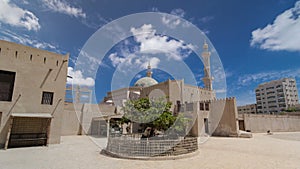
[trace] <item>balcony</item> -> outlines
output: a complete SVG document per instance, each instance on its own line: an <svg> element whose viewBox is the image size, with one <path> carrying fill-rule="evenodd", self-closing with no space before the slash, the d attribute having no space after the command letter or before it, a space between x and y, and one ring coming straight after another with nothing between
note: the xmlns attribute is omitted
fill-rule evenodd
<svg viewBox="0 0 300 169"><path fill-rule="evenodd" d="M277 97L275 96L271 96L267 97L267 99L275 99Z"/></svg>
<svg viewBox="0 0 300 169"><path fill-rule="evenodd" d="M268 107L271 109L277 108L277 105L273 105Z"/></svg>
<svg viewBox="0 0 300 169"><path fill-rule="evenodd" d="M283 91L283 89L279 89L278 91L277 89L277 93L282 93Z"/></svg>
<svg viewBox="0 0 300 169"><path fill-rule="evenodd" d="M270 87L266 88L266 90L270 90L275 88L273 87Z"/></svg>

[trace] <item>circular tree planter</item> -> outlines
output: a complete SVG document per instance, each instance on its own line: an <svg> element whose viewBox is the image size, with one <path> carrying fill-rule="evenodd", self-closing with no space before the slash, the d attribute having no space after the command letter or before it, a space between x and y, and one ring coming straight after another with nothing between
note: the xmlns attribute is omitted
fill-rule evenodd
<svg viewBox="0 0 300 169"><path fill-rule="evenodd" d="M177 139L171 138L160 138L156 137L148 139L141 139L137 137L127 136L122 136L120 137L110 137L108 140L107 146L104 152L108 155L119 158L134 159L142 159L146 160L155 159L153 160L160 159L172 159L177 158L188 157L195 154L198 150L198 146L197 137L178 137Z"/></svg>

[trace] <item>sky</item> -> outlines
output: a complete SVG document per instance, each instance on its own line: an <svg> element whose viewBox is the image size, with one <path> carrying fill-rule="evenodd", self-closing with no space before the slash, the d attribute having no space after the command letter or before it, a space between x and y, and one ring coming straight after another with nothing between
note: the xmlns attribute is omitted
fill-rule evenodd
<svg viewBox="0 0 300 169"><path fill-rule="evenodd" d="M136 70L123 86L133 85L138 78L145 76L146 68L149 62L153 68L153 78L160 82L170 79L177 79L176 71L182 74L177 78L184 78L186 82L204 87L201 79L203 75L203 64L197 55L196 48L202 47L201 41L197 45L162 34L154 24L150 24L145 17L145 23L140 25L133 25L127 30L132 36L124 39L117 43L99 59L91 57L82 49L96 32L107 25L122 17L138 13L149 12L158 12L174 15L182 20L163 18L162 22L174 30L178 30L179 25L184 28L185 20L194 25L205 34L213 51L219 58L225 72L226 88L219 88L215 85L220 93L226 92L226 97L236 97L238 105L255 103L255 88L261 83L286 77L295 77L299 88L300 80L300 1L292 0L253 0L249 1L231 0L193 0L189 1L171 0L160 1L156 0L79 0L75 1L59 0L0 0L0 39L18 43L62 54L70 53L68 74L74 78L72 83L94 87L97 101L101 101L107 92L121 86L114 80L122 77L122 71L129 69ZM190 69L195 81L186 79L191 75L183 75L181 70L185 70L185 66ZM75 68L80 64L87 65L84 70ZM96 70L94 77L89 74L89 70ZM84 61L79 61L78 56L86 56ZM166 63L170 63L168 69L162 69ZM218 75L213 73L216 80ZM69 84L73 79L68 79ZM140 34L147 31L147 34Z"/></svg>

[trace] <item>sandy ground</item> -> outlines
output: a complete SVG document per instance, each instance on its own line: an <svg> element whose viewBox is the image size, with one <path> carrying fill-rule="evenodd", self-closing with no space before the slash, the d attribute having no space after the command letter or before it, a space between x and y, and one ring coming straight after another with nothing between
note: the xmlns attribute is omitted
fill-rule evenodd
<svg viewBox="0 0 300 169"><path fill-rule="evenodd" d="M273 135L261 134L254 134L252 139L236 138L227 138L211 137L206 143L199 145L199 152L196 156L182 159L161 161L152 161L130 160L112 158L100 154L101 149L106 145L106 140L102 138L91 139L89 136L63 136L61 144L55 145L51 145L47 147L40 147L18 148L6 150L0 150L0 169L89 169L136 169L149 168L153 169L159 168L163 169L168 168L188 169L192 168L196 169L209 168L226 168L230 169L237 168L248 169L246 168L280 169L284 168L291 169L300 169L300 133L274 133Z"/></svg>

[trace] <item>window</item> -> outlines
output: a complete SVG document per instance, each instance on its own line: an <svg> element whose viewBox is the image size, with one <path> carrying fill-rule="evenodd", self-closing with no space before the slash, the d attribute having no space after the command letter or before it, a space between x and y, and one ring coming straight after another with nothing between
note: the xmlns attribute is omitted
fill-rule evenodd
<svg viewBox="0 0 300 169"><path fill-rule="evenodd" d="M0 112L0 126L1 126L2 114L2 112Z"/></svg>
<svg viewBox="0 0 300 169"><path fill-rule="evenodd" d="M208 111L209 109L209 103L205 103L205 110Z"/></svg>
<svg viewBox="0 0 300 169"><path fill-rule="evenodd" d="M180 112L181 106L181 102L177 100L176 105L177 103L177 112Z"/></svg>
<svg viewBox="0 0 300 169"><path fill-rule="evenodd" d="M12 101L13 92L14 86L15 76L15 72L4 71L0 70L0 101Z"/></svg>
<svg viewBox="0 0 300 169"><path fill-rule="evenodd" d="M44 91L42 95L42 100L41 104L45 104L52 105L53 103L53 97L54 93L52 92L46 92Z"/></svg>
<svg viewBox="0 0 300 169"><path fill-rule="evenodd" d="M200 103L200 110L204 110L204 103Z"/></svg>

